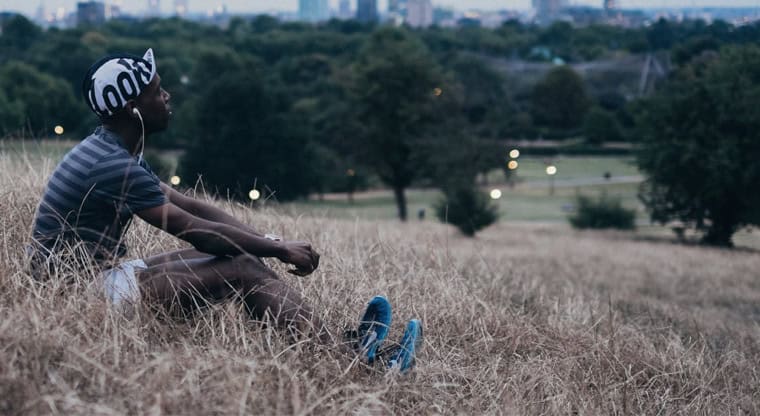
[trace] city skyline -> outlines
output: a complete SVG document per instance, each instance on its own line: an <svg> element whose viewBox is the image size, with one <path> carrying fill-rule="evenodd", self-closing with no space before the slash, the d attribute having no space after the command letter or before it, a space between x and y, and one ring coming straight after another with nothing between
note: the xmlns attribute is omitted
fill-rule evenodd
<svg viewBox="0 0 760 416"><path fill-rule="evenodd" d="M283 0L279 1L261 0L188 0L188 9L189 13L204 13L215 10L223 3L231 13L298 12L298 0ZM739 7L760 8L760 0L647 0L620 0L616 2L623 8L676 8L699 7ZM531 0L433 0L434 7L447 7L463 11L476 9L485 10L500 10L504 9L521 10L527 10L531 8ZM16 11L33 17L40 4L40 0L0 0L0 11ZM105 3L120 4L122 11L130 14L141 15L147 11L147 0L122 1L105 1ZM53 11L63 6L67 12L76 10L77 0L41 0L48 11ZM573 5L602 7L603 0L573 0L569 3ZM163 0L160 5L162 14L173 14L173 0ZM378 9L383 12L387 9L388 0L378 0ZM330 9L338 9L338 0L329 0ZM351 2L354 11L356 8L356 0Z"/></svg>

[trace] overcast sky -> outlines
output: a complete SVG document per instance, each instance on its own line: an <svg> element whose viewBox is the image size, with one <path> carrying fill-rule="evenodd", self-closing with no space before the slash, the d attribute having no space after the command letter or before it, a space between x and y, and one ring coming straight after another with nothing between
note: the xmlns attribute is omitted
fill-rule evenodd
<svg viewBox="0 0 760 416"><path fill-rule="evenodd" d="M269 11L297 11L298 0L188 0L191 12L205 12L216 7L220 4L226 4L229 11L247 13ZM719 6L730 7L747 7L760 8L760 0L619 0L622 6L626 8L655 7L654 8ZM447 6L462 10L473 9L493 10L502 9L528 9L531 4L531 0L433 0L434 5ZM0 0L0 10L12 10L21 12L32 16L42 1L48 11L53 11L60 7L64 7L67 11L75 9L77 0ZM139 14L146 8L147 0L109 0L108 2L122 5L122 9L131 14ZM600 6L603 0L571 0L571 4ZM174 0L160 0L163 11L167 13L171 11ZM380 8L384 9L387 0L379 0ZM329 0L333 7L337 6L338 0Z"/></svg>

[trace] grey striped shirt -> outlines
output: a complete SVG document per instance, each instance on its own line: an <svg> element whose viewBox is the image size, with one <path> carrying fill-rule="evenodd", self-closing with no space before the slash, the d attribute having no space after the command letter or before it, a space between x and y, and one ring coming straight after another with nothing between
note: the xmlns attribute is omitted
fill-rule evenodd
<svg viewBox="0 0 760 416"><path fill-rule="evenodd" d="M120 137L100 126L93 133L67 153L51 175L36 213L32 238L47 250L53 251L65 244L83 243L95 260L99 261L121 257L126 254L126 247L123 241L123 236L134 214L142 210L164 204L165 196L159 187L160 181L144 160L139 161L129 153Z"/></svg>

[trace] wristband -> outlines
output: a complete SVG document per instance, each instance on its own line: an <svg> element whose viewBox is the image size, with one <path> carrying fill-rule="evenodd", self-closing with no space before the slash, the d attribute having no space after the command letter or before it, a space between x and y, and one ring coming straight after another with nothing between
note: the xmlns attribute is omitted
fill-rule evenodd
<svg viewBox="0 0 760 416"><path fill-rule="evenodd" d="M267 239L274 241L282 241L282 237L276 234L271 233L267 233L264 237Z"/></svg>

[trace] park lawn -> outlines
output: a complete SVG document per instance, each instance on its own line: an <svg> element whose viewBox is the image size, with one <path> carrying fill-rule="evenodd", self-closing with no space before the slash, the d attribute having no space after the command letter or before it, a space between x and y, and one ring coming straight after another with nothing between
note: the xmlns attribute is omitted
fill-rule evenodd
<svg viewBox="0 0 760 416"><path fill-rule="evenodd" d="M574 203L576 194L598 196L606 192L610 196L619 196L624 206L637 211L637 221L646 221L646 213L637 198L638 183L611 183L610 184L564 187L557 187L551 196L548 187L531 187L519 185L513 188L504 185L483 187L484 193L495 187L501 190L503 196L493 203L498 204L501 221L519 221L564 222ZM385 220L397 218L397 209L391 191L373 192L370 196L356 195L352 204L346 198L321 201L312 200L283 204L286 209L298 213L310 213L335 218L354 218L372 220ZM416 220L419 209L425 209L427 219L434 219L434 206L442 196L439 191L427 189L412 189L407 192L409 219Z"/></svg>
<svg viewBox="0 0 760 416"><path fill-rule="evenodd" d="M554 165L557 169L555 181L584 178L597 179L604 177L605 173L609 173L612 177L635 176L640 174L633 157L621 156L572 156L538 157L531 156L517 158L518 168L513 174L513 178L518 182L548 181L546 170L547 165ZM488 181L494 183L504 182L505 178L503 170L494 170L488 174Z"/></svg>

